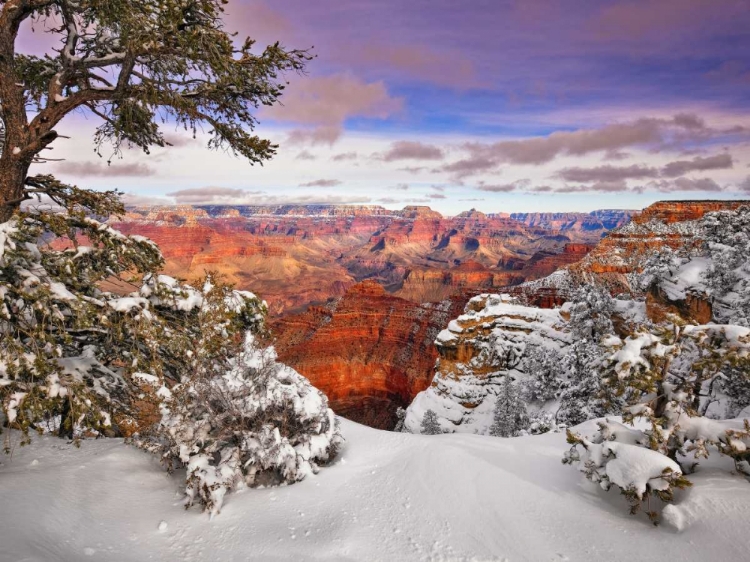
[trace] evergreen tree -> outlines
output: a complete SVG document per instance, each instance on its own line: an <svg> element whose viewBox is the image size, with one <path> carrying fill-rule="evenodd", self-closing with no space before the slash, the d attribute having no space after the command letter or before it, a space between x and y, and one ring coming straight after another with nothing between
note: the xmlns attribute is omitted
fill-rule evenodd
<svg viewBox="0 0 750 562"><path fill-rule="evenodd" d="M602 348L593 342L585 339L578 339L567 350L561 361L561 370L567 374L568 380L560 395L560 405L555 416L556 422L569 426L576 425L590 419L619 412L617 404L608 404L603 395L601 365L604 356Z"/></svg>
<svg viewBox="0 0 750 562"><path fill-rule="evenodd" d="M421 433L427 435L435 435L442 434L443 432L440 426L436 413L432 410L428 409L425 413L421 423Z"/></svg>
<svg viewBox="0 0 750 562"><path fill-rule="evenodd" d="M195 133L200 125L208 125L210 148L230 150L253 163L265 161L274 155L277 146L252 134L256 119L252 111L261 105L272 105L277 101L285 85L280 76L286 71L301 71L310 57L305 51L286 50L277 43L256 54L249 38L237 46L234 36L226 31L222 22L224 0L84 0L17 0L0 4L0 113L4 127L3 149L0 158L0 223L8 221L22 201L54 188L47 180L28 178L29 168L59 136L55 128L68 113L82 112L102 122L93 138L98 150L110 142L117 155L123 143L144 149L168 144L158 126L166 120ZM17 52L18 30L31 19L61 47L41 57Z"/></svg>
<svg viewBox="0 0 750 562"><path fill-rule="evenodd" d="M575 340L583 339L597 343L604 337L611 335L614 331L611 319L614 308L614 300L606 289L594 284L579 286L570 297L571 306L570 311L570 324Z"/></svg>
<svg viewBox="0 0 750 562"><path fill-rule="evenodd" d="M727 409L727 417L734 417L739 415L741 411L750 406L750 364L739 364L735 365L725 365L722 370L721 386L724 392L729 397L729 403Z"/></svg>
<svg viewBox="0 0 750 562"><path fill-rule="evenodd" d="M140 290L124 299L101 290L101 282L112 277L135 282L163 264L157 246L139 236L124 236L106 225L107 218L125 213L117 192L96 192L63 184L50 175L29 175L29 169L59 136L54 127L70 112L83 112L102 122L93 139L98 148L109 141L117 155L123 143L143 148L168 145L157 125L165 120L195 132L200 124L210 124L210 148L225 148L255 163L272 157L276 146L253 135L255 107L276 103L284 87L281 72L302 70L309 56L303 51L286 51L276 43L255 55L252 39L235 48L235 37L223 30L223 0L119 0L75 2L71 0L19 0L0 4L0 307L0 399L8 425L22 430L39 429L39 419L52 420L62 435L73 436L87 431L129 433L118 420L130 409L136 373L148 373L167 385L179 382L200 353L212 358L211 368L220 373L248 330L255 330L264 311L255 296L248 299L224 286L208 283L202 292L154 277ZM61 47L41 57L15 52L20 25L31 19ZM225 303L208 311L196 302ZM230 309L227 300L238 299L246 304ZM21 207L22 202L36 198L43 204Z"/></svg>
<svg viewBox="0 0 750 562"><path fill-rule="evenodd" d="M109 227L107 219L125 214L118 192L96 192L63 184L50 175L29 175L30 168L59 136L54 127L70 112L84 112L102 122L93 139L99 152L108 142L118 156L123 143L144 149L168 145L158 126L166 121L196 133L199 126L208 124L209 148L227 150L257 164L272 157L277 146L252 134L255 108L276 103L284 87L283 72L302 70L310 57L304 51L288 51L275 43L257 55L249 38L237 49L234 36L224 30L222 19L224 0L18 0L0 3L0 401L5 425L20 432L26 442L30 431L54 430L67 438L122 434L148 450L160 452L168 468L186 467L188 505L198 499L211 514L219 511L225 492L246 484L296 482L334 457L341 439L337 424L324 396L299 374L275 362L274 350L262 348L266 306L251 293L236 290L210 274L195 288L154 273L164 264L157 246L141 236L125 236ZM31 18L61 46L43 57L15 53L20 25ZM101 282L113 279L132 284L133 292L123 297L103 290Z"/></svg>
<svg viewBox="0 0 750 562"><path fill-rule="evenodd" d="M405 426L406 410L402 407L398 407L396 411L396 415L397 421L393 431L396 432L407 432Z"/></svg>
<svg viewBox="0 0 750 562"><path fill-rule="evenodd" d="M528 402L546 402L557 398L565 383L558 375L563 372L561 368L561 358L559 353L555 350L545 346L531 344L526 346L524 353L524 372L529 376L522 382L522 398Z"/></svg>
<svg viewBox="0 0 750 562"><path fill-rule="evenodd" d="M518 389L509 376L505 376L501 385L499 393L496 402L494 413L494 420L490 430L490 435L498 437L510 437L517 436L521 430L527 429L529 425L529 419L524 402L521 398Z"/></svg>

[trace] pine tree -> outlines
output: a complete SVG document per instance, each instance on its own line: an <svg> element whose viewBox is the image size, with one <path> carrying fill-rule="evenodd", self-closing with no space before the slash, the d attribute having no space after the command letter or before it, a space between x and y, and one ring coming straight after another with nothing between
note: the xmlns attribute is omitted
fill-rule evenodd
<svg viewBox="0 0 750 562"><path fill-rule="evenodd" d="M604 337L611 335L614 331L611 319L614 309L614 300L608 291L598 285L591 284L582 286L576 289L570 297L571 305L569 322L576 340L583 339L597 343Z"/></svg>
<svg viewBox="0 0 750 562"><path fill-rule="evenodd" d="M443 432L440 426L437 415L432 409L428 409L425 413L421 423L421 433L427 435L435 435L442 434Z"/></svg>
<svg viewBox="0 0 750 562"><path fill-rule="evenodd" d="M522 398L528 402L539 402L543 403L557 398L565 383L558 375L563 372L561 368L561 358L559 353L555 350L545 346L528 344L524 352L524 363L523 370L529 376L522 382Z"/></svg>
<svg viewBox="0 0 750 562"><path fill-rule="evenodd" d="M395 432L408 432L405 426L406 410L402 407L398 407L396 411L396 415L397 421L395 426L393 430Z"/></svg>
<svg viewBox="0 0 750 562"><path fill-rule="evenodd" d="M509 376L505 376L501 385L499 393L496 402L494 413L494 420L490 430L490 435L500 437L510 437L517 436L521 430L527 429L529 425L529 420L525 405L516 386Z"/></svg>
<svg viewBox="0 0 750 562"><path fill-rule="evenodd" d="M601 366L604 357L602 348L593 342L585 339L578 339L567 350L561 361L561 371L567 374L568 380L560 395L560 405L555 416L556 422L568 426L576 425L590 419L606 415L619 413L619 402L609 403L603 393Z"/></svg>
<svg viewBox="0 0 750 562"><path fill-rule="evenodd" d="M730 400L727 409L727 417L734 417L740 414L741 411L750 406L750 365L737 363L737 365L725 365L722 371L721 387Z"/></svg>
<svg viewBox="0 0 750 562"><path fill-rule="evenodd" d="M125 436L144 448L161 453L168 468L185 467L188 504L199 500L210 513L218 513L225 493L242 485L298 481L334 457L341 440L338 426L324 396L296 372L275 362L275 354L260 343L265 333L265 305L251 293L235 290L210 273L194 288L157 272L164 263L156 245L141 236L126 236L109 227L107 219L125 214L118 192L98 192L65 185L49 175L28 175L31 165L45 161L41 155L58 137L55 127L70 112L83 112L102 122L93 137L98 152L108 143L117 156L123 144L144 149L168 145L158 126L166 120L195 133L201 125L208 124L209 148L226 150L257 164L272 157L277 146L252 134L255 108L277 102L284 88L283 72L303 70L310 56L304 51L287 51L277 43L258 53L249 38L238 48L222 22L224 0L117 0L76 2L71 0L19 0L0 3L0 404L6 426L24 436L51 429L68 438L107 435ZM55 56L36 57L15 52L20 25L30 19L62 45ZM125 297L102 290L102 282L113 279L132 284L133 291Z"/></svg>
<svg viewBox="0 0 750 562"><path fill-rule="evenodd" d="M255 108L276 103L284 89L283 72L302 71L310 57L306 51L286 50L276 42L257 54L251 38L237 44L236 37L226 31L222 19L225 0L118 0L96 1L51 0L21 0L2 3L0 14L0 110L4 128L4 148L0 157L0 224L9 220L22 201L51 189L48 182L28 177L29 168L59 136L55 128L71 112L82 112L101 123L93 139L98 151L110 143L117 156L123 144L139 147L148 153L149 147L169 145L158 125L166 121L194 132L205 123L209 132L209 148L226 149L258 164L274 156L277 146L252 134L256 121ZM18 30L31 19L60 48L42 57L18 53Z"/></svg>

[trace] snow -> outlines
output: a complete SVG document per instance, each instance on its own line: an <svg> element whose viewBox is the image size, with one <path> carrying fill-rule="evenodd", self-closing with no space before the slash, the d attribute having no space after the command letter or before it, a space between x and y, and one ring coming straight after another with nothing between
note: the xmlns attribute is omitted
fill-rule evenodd
<svg viewBox="0 0 750 562"><path fill-rule="evenodd" d="M679 495L676 505L665 508L662 527L654 528L644 515L629 516L625 499L614 490L605 492L559 461L566 446L564 433L507 439L470 435L425 436L382 432L341 419L347 441L338 463L290 487L245 490L228 496L221 514L211 521L196 508L186 511L179 500L182 477L163 473L156 458L114 439L84 440L80 449L51 436L35 437L30 447L16 448L12 459L0 457L0 494L3 506L0 528L1 559L75 561L86 559L121 561L330 560L447 561L554 560L659 561L743 560L748 553L747 521L750 487L744 479L731 474L729 460L711 456L691 478L695 486ZM578 430L595 427L590 421Z"/></svg>
<svg viewBox="0 0 750 562"><path fill-rule="evenodd" d="M678 464L661 453L635 445L614 442L606 442L601 445L604 453L611 452L616 457L606 464L606 472L610 481L624 489L633 487L641 497L645 492L647 484L653 489L663 489L659 483L665 469L677 474L683 473Z"/></svg>
<svg viewBox="0 0 750 562"><path fill-rule="evenodd" d="M659 342L658 338L649 332L635 336L630 336L626 339L622 348L616 352L610 357L610 361L615 364L615 371L622 377L628 375L638 364L648 368L648 363L643 357L643 350L655 345L655 349L650 351L652 355L663 355L663 347Z"/></svg>
<svg viewBox="0 0 750 562"><path fill-rule="evenodd" d="M132 297L123 297L109 300L108 303L111 308L118 312L127 313L134 309L140 310L148 306L148 302L146 298Z"/></svg>
<svg viewBox="0 0 750 562"><path fill-rule="evenodd" d="M705 276L711 265L711 259L707 257L695 257L680 266L675 274L670 278L663 281L660 285L670 299L674 301L679 300L684 300L689 292L701 294L706 292Z"/></svg>
<svg viewBox="0 0 750 562"><path fill-rule="evenodd" d="M159 385L160 382L158 378L152 374L139 372L136 372L131 375L133 379L143 382L150 385Z"/></svg>
<svg viewBox="0 0 750 562"><path fill-rule="evenodd" d="M19 232L13 221L8 221L0 224L0 266L4 266L4 261L3 257L6 250L6 247L11 250L15 250L15 243L12 237Z"/></svg>

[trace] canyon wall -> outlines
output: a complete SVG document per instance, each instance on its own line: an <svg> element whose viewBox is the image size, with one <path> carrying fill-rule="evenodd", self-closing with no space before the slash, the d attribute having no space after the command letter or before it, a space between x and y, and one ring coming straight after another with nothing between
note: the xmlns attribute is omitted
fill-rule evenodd
<svg viewBox="0 0 750 562"><path fill-rule="evenodd" d="M417 395L407 410L405 425L410 432L421 432L420 424L427 410L433 410L444 432L486 433L492 423L496 397L506 376L521 382L527 377L525 359L528 347L537 345L562 354L572 341L569 308L564 304L575 287L592 283L609 287L613 294L626 293L613 302L612 320L614 333L623 339L634 332L637 324L669 321L702 325L716 320L716 314L700 273L709 269L708 259L690 251L703 246L705 231L698 221L708 212L737 209L750 201L687 201L683 202L660 202L650 206L630 222L611 232L592 249L569 247L568 252L580 254L581 259L543 278L505 289L503 294L482 294L471 299L462 314L450 322L436 339L437 358L434 377L429 387ZM665 247L681 251L686 258L658 283L645 288L633 286L634 274L642 271L648 258ZM553 412L560 404L551 404Z"/></svg>
<svg viewBox="0 0 750 562"><path fill-rule="evenodd" d="M437 352L432 342L449 320L461 310L465 299L455 298L436 303L419 304L387 294L381 284L373 281L366 281L352 287L342 298L334 300L324 307L314 306L303 313L272 320L271 327L280 361L294 367L327 395L334 411L350 419L375 427L390 429L396 424L396 408L407 406L415 395L429 386Z"/></svg>

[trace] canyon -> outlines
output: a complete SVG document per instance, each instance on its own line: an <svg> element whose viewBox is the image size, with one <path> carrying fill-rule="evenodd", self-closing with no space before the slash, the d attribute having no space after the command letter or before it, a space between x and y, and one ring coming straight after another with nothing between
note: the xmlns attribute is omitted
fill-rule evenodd
<svg viewBox="0 0 750 562"><path fill-rule="evenodd" d="M546 276L585 257L610 230L626 224L637 212L612 210L589 213L561 213L487 214L472 210L447 218L427 207L412 206L396 211L377 206L285 205L281 206L207 206L131 207L125 216L109 224L125 233L146 236L159 244L165 259L164 273L193 282L209 271L219 272L240 289L254 291L269 304L269 325L280 360L296 369L327 394L335 412L374 427L393 428L398 408L408 406L416 395L430 386L438 352L433 341L451 318L458 316L469 299L478 294L505 290Z"/></svg>
<svg viewBox="0 0 750 562"><path fill-rule="evenodd" d="M342 296L349 287L369 278L383 285L388 292L417 303L438 301L469 289L489 290L543 277L563 265L577 261L611 229L626 223L634 215L634 211L598 211L591 213L486 214L473 210L447 218L425 206L411 206L395 211L376 206L288 205L284 206L207 206L131 207L123 218L111 221L111 225L126 234L140 234L158 243L165 258L165 273L193 281L209 271L218 271L239 288L253 291L264 297L273 316L304 311L309 305L325 303L329 298Z"/></svg>
<svg viewBox="0 0 750 562"><path fill-rule="evenodd" d="M435 340L437 356L434 377L428 388L418 394L407 409L404 425L412 433L421 433L420 425L428 409L436 414L443 432L486 433L493 422L495 403L505 376L523 382L529 375L525 361L529 348L546 348L559 358L575 340L569 299L577 288L589 290L595 285L609 290L614 298L611 316L613 337L626 338L634 335L639 324L686 325L726 324L719 313L722 301L705 286L706 280L699 271L708 271L710 261L706 256L706 231L699 221L708 213L719 211L736 211L742 206L750 207L750 201L669 201L652 204L625 225L612 231L578 261L563 267L547 277L507 289L504 294L481 294L470 299L461 314L449 322ZM651 257L668 248L676 255L694 257L680 266L670 266L660 282L645 285L636 282L637 274L643 271ZM550 399L547 412L553 414L561 405ZM742 289L736 284L730 294L735 298ZM719 227L730 229L726 215Z"/></svg>

